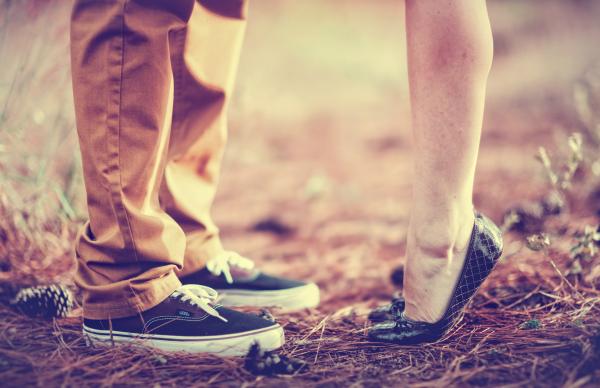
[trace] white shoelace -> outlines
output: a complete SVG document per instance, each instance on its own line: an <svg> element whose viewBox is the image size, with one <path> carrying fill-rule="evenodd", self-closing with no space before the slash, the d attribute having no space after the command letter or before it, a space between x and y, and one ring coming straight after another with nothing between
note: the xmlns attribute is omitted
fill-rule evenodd
<svg viewBox="0 0 600 388"><path fill-rule="evenodd" d="M186 302L192 305L200 308L210 315L220 319L225 322L228 320L221 316L217 310L210 305L210 303L215 303L218 297L218 292L210 287L199 285L189 284L191 285L183 285L173 292L172 297L179 297L181 301Z"/></svg>
<svg viewBox="0 0 600 388"><path fill-rule="evenodd" d="M206 267L210 272L216 276L224 275L226 280L229 284L233 283L233 279L230 270L230 266L234 266L249 271L253 269L255 265L253 261L238 254L238 253L231 251L226 251L207 261Z"/></svg>

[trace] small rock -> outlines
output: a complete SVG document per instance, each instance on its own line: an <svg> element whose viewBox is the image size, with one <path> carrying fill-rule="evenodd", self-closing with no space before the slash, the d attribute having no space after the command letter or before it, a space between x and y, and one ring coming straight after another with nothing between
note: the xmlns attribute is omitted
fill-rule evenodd
<svg viewBox="0 0 600 388"><path fill-rule="evenodd" d="M545 249L551 245L550 237L545 233L536 234L526 237L526 243L528 248L533 251L540 251Z"/></svg>
<svg viewBox="0 0 600 388"><path fill-rule="evenodd" d="M272 322L276 322L276 320L269 310L265 309L261 309L260 314L259 312L258 316L264 319Z"/></svg>
<svg viewBox="0 0 600 388"><path fill-rule="evenodd" d="M252 226L251 230L258 232L270 233L279 236L284 237L289 236L295 233L295 229L291 226L285 223L279 219L275 217L270 217L259 221Z"/></svg>

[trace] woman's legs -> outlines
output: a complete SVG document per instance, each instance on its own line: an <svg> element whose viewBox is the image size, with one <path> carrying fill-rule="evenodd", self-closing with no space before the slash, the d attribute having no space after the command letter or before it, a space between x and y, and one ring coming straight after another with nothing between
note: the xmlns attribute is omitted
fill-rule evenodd
<svg viewBox="0 0 600 388"><path fill-rule="evenodd" d="M485 0L406 0L407 41L413 133L416 152L414 169L413 206L408 235L404 293L406 301L405 313L408 318L419 321L434 322L442 318L463 263L474 220L472 200L473 182L481 129L487 78L492 59L493 45Z"/></svg>

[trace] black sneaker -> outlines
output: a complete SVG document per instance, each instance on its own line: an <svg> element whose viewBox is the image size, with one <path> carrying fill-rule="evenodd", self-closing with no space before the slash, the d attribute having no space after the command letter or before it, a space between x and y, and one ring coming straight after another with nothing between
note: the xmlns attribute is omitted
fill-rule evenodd
<svg viewBox="0 0 600 388"><path fill-rule="evenodd" d="M315 307L319 304L320 294L318 286L314 283L310 283L273 276L265 274L255 267L254 262L234 252L227 251L214 258L209 260L204 268L186 276L179 278L183 284L202 284L213 288L219 292L220 296L219 302L227 306L279 307L286 311Z"/></svg>
<svg viewBox="0 0 600 388"><path fill-rule="evenodd" d="M146 346L168 351L206 352L227 356L241 356L247 353L252 343L257 342L262 349L271 350L281 347L284 342L284 332L279 324L261 318L255 315L236 311L212 304L217 299L218 293L210 288L198 285L184 285L174 292L165 300L151 309L131 317L108 320L100 320L84 319L83 332L89 345L109 345L119 343L138 343Z"/></svg>

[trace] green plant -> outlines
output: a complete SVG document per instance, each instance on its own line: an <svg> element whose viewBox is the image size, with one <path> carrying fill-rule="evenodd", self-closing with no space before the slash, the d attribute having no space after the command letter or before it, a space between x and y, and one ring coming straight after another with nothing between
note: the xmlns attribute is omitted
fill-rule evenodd
<svg viewBox="0 0 600 388"><path fill-rule="evenodd" d="M528 330L533 330L541 328L542 324L541 323L538 319L530 319L530 320L523 322L520 326L521 329Z"/></svg>
<svg viewBox="0 0 600 388"><path fill-rule="evenodd" d="M570 266L569 273L577 274L582 272L582 261L586 262L590 262L595 258L599 251L600 239L600 227L595 227L586 225L582 233L577 233L575 236L575 241L570 250L570 256L572 260Z"/></svg>
<svg viewBox="0 0 600 388"><path fill-rule="evenodd" d="M575 84L573 91L573 104L578 116L580 130L589 141L588 142L592 148L592 155L597 155L590 163L591 170L594 176L600 177L600 66L594 66L584 74L580 81Z"/></svg>
<svg viewBox="0 0 600 388"><path fill-rule="evenodd" d="M538 234L531 235L526 238L526 244L529 249L533 251L545 251L551 244L551 242L548 234L544 233L540 233Z"/></svg>
<svg viewBox="0 0 600 388"><path fill-rule="evenodd" d="M583 154L583 139L581 133L573 133L568 137L567 142L569 150L569 154L566 161L557 168L553 164L547 151L544 147L540 146L538 150L537 158L544 168L546 174L552 186L559 191L567 191L572 185L572 181L575 174L581 163L584 159Z"/></svg>

